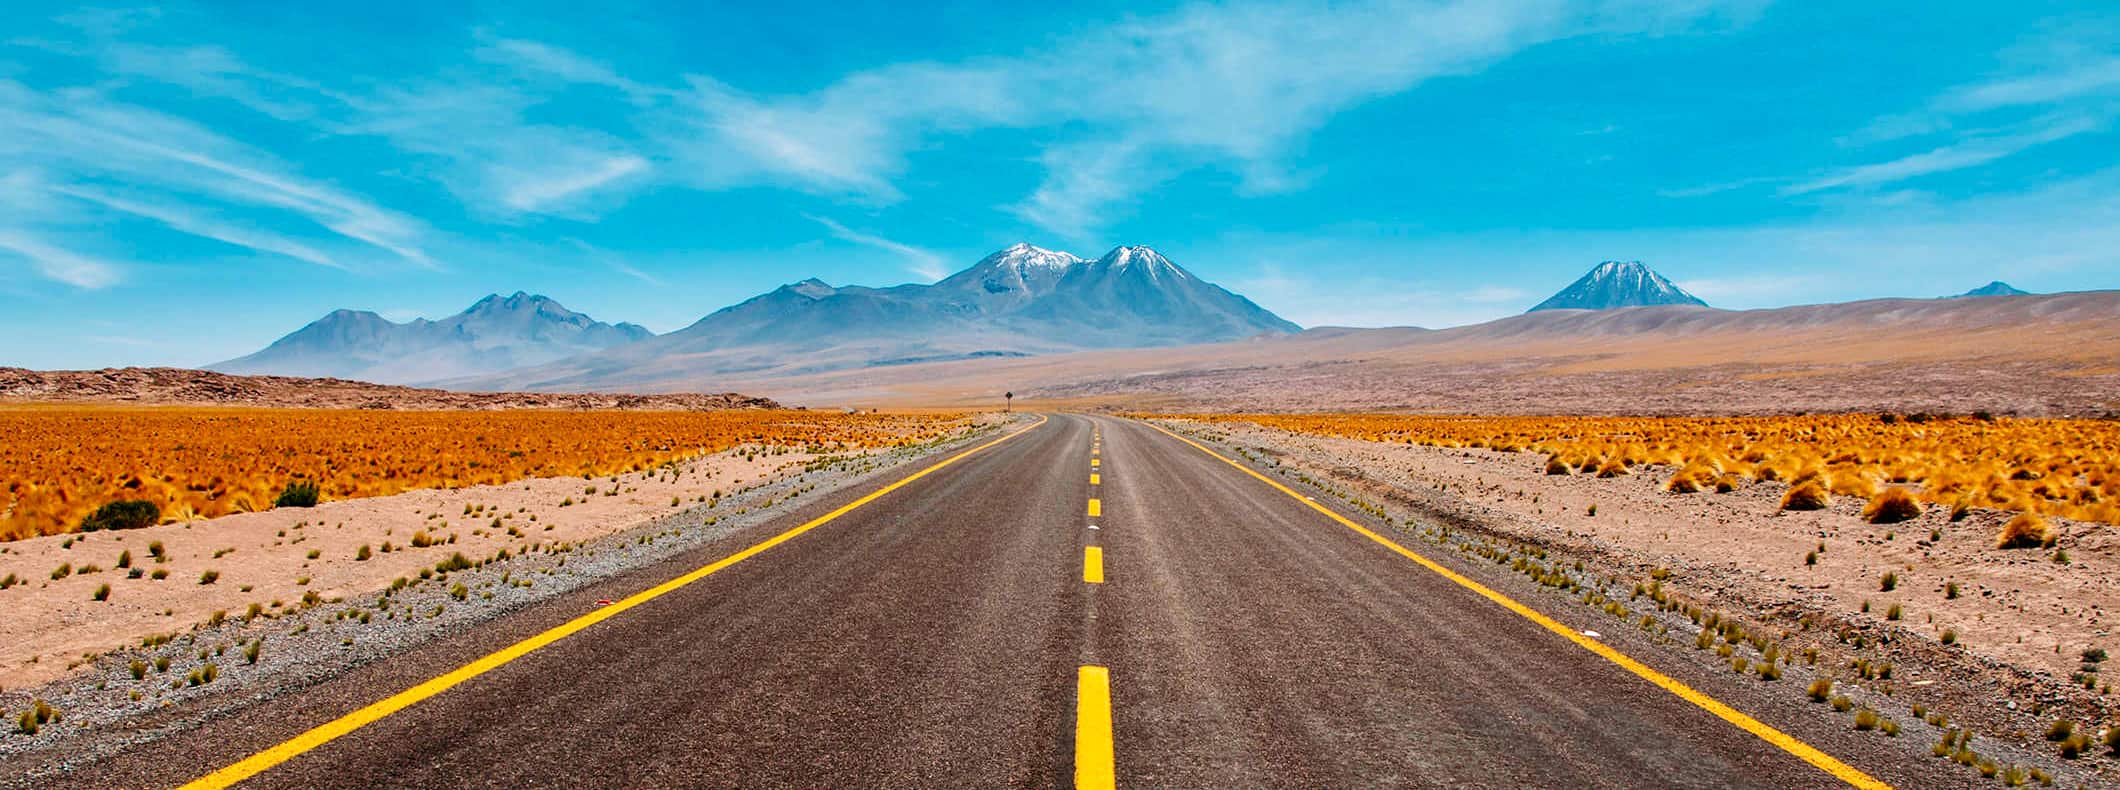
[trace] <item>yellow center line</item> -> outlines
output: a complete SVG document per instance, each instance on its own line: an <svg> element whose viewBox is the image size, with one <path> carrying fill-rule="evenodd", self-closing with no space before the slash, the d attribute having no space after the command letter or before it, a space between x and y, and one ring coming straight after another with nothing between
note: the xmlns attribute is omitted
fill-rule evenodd
<svg viewBox="0 0 2120 790"><path fill-rule="evenodd" d="M1084 665L1078 669L1078 699L1075 738L1075 787L1079 790L1113 790L1116 786L1112 729L1109 671L1106 667Z"/></svg>
<svg viewBox="0 0 2120 790"><path fill-rule="evenodd" d="M1101 460L1094 458L1091 461L1091 465L1094 469L1101 465Z"/></svg>
<svg viewBox="0 0 2120 790"><path fill-rule="evenodd" d="M1090 485L1101 485L1101 478L1099 474L1094 472L1090 474Z"/></svg>
<svg viewBox="0 0 2120 790"><path fill-rule="evenodd" d="M1092 498L1088 500L1088 517L1101 517L1101 499Z"/></svg>
<svg viewBox="0 0 2120 790"><path fill-rule="evenodd" d="M705 566L574 619L305 732L183 786L182 790L219 790L242 781L365 726L439 694L612 617L688 585L795 538L965 458L1022 435L1048 421L1042 414L1032 426L964 451L932 465L818 517Z"/></svg>
<svg viewBox="0 0 2120 790"><path fill-rule="evenodd" d="M1103 553L1101 547L1095 546L1086 546L1085 552L1083 576L1086 583L1100 584L1105 581L1103 566Z"/></svg>
<svg viewBox="0 0 2120 790"><path fill-rule="evenodd" d="M1800 740L1649 667L1606 644L1585 636L1580 632L1370 530L1286 486L1203 445L1149 422L1144 424L1216 458L1303 503L1327 517L1435 573L1559 635L1631 673L1809 763L1852 786L1869 790L1890 790L1890 786Z"/></svg>

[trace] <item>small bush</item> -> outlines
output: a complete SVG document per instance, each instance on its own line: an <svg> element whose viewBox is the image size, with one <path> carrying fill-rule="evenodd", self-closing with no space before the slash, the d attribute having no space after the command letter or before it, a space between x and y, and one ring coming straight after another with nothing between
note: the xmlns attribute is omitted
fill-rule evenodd
<svg viewBox="0 0 2120 790"><path fill-rule="evenodd" d="M243 655L247 664L255 665L261 654L263 637L258 637L245 648Z"/></svg>
<svg viewBox="0 0 2120 790"><path fill-rule="evenodd" d="M1880 579L1880 591L1889 592L1896 589L1898 578L1895 572L1887 571Z"/></svg>
<svg viewBox="0 0 2120 790"><path fill-rule="evenodd" d="M210 585L216 583L220 575L217 570L206 570L200 575L198 584L203 585Z"/></svg>
<svg viewBox="0 0 2120 790"><path fill-rule="evenodd" d="M1549 460L1545 468L1545 474L1549 475L1562 476L1570 475L1573 471L1569 464L1562 460L1557 456L1553 456Z"/></svg>
<svg viewBox="0 0 2120 790"><path fill-rule="evenodd" d="M1834 681L1822 677L1814 680L1807 689L1807 694L1813 702L1820 703L1826 702L1830 699Z"/></svg>
<svg viewBox="0 0 2120 790"><path fill-rule="evenodd" d="M1815 480L1810 480L1791 488L1785 495L1779 508L1789 511L1813 511L1828 508L1831 499L1824 486Z"/></svg>
<svg viewBox="0 0 2120 790"><path fill-rule="evenodd" d="M167 578L169 574L168 570L163 568L157 568L148 575L153 580L162 580Z"/></svg>
<svg viewBox="0 0 2120 790"><path fill-rule="evenodd" d="M1953 629L1945 629L1940 636L1941 643L1945 645L1951 645L1955 644L1958 638L1957 632Z"/></svg>
<svg viewBox="0 0 2120 790"><path fill-rule="evenodd" d="M1630 471L1624 462L1617 458L1608 460L1597 469L1596 478L1610 478L1629 475Z"/></svg>
<svg viewBox="0 0 2120 790"><path fill-rule="evenodd" d="M1829 702L1831 708L1837 712L1845 712L1855 707L1852 699L1844 695L1835 695Z"/></svg>
<svg viewBox="0 0 2120 790"><path fill-rule="evenodd" d="M1664 489L1669 492L1683 494L1700 492L1710 485L1709 479L1710 473L1701 470L1691 469L1683 469L1673 474L1666 484Z"/></svg>
<svg viewBox="0 0 2120 790"><path fill-rule="evenodd" d="M371 546L364 544L358 548L354 557L356 561L365 561L371 558L372 554Z"/></svg>
<svg viewBox="0 0 2120 790"><path fill-rule="evenodd" d="M2031 513L2022 513L2006 523L1998 535L1996 546L2001 549L2032 548L2044 545L2048 538L2048 528L2043 518Z"/></svg>
<svg viewBox="0 0 2120 790"><path fill-rule="evenodd" d="M1864 509L1863 517L1871 523L1880 524L1899 523L1917 518L1923 514L1924 507L1907 489L1895 486L1886 488L1875 496Z"/></svg>
<svg viewBox="0 0 2120 790"><path fill-rule="evenodd" d="M111 590L110 585L106 583L99 586L94 592L92 598L94 601L101 602L108 600Z"/></svg>
<svg viewBox="0 0 2120 790"><path fill-rule="evenodd" d="M2073 720L2062 719L2054 722L2049 728L2044 738L2053 742L2062 742L2068 740L2074 732L2076 724Z"/></svg>
<svg viewBox="0 0 2120 790"><path fill-rule="evenodd" d="M152 502L140 500L121 500L108 503L100 507L80 523L79 530L83 532L136 529L152 526L160 521L160 508Z"/></svg>
<svg viewBox="0 0 2120 790"><path fill-rule="evenodd" d="M50 576L51 580L59 580L65 578L73 574L73 566L69 563L63 563L53 570Z"/></svg>
<svg viewBox="0 0 2120 790"><path fill-rule="evenodd" d="M1855 730L1864 731L1869 731L1877 728L1881 720L1878 714L1866 707L1857 712L1854 719Z"/></svg>
<svg viewBox="0 0 2120 790"><path fill-rule="evenodd" d="M297 480L289 483L279 494L275 500L274 507L292 507L307 508L316 506L320 499L320 487L315 481L305 480Z"/></svg>

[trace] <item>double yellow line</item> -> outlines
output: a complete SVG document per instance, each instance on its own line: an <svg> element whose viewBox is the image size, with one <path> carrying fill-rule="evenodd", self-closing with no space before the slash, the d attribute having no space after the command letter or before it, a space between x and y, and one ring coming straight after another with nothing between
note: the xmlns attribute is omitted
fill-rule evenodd
<svg viewBox="0 0 2120 790"><path fill-rule="evenodd" d="M1639 677L1855 787L1867 790L1890 790L1890 786L1788 734L1751 717L1582 633L1366 528L1269 477L1192 440L1149 422L1144 424L1197 449L1288 495L1345 527L1447 579L1556 634Z"/></svg>
<svg viewBox="0 0 2120 790"><path fill-rule="evenodd" d="M727 568L795 538L961 460L1029 432L1048 421L1042 414L1035 424L947 458L818 517L712 563L577 618L492 653L418 685L319 726L187 784L183 790L220 790L242 781L422 701L442 693L544 647Z"/></svg>

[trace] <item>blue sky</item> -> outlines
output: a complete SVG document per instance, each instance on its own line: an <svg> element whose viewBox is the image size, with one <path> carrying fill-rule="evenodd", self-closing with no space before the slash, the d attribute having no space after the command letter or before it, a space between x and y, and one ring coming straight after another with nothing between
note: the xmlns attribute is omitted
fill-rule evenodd
<svg viewBox="0 0 2120 790"><path fill-rule="evenodd" d="M10 7L0 57L0 363L44 368L206 363L248 352L337 306L372 309L397 319L452 314L488 292L540 291L595 317L669 331L744 297L808 276L868 286L930 280L1017 240L1094 256L1118 244L1144 244L1304 325L1457 325L1519 312L1603 259L1641 259L1717 305L1738 308L1958 292L1998 278L2038 291L2120 288L2120 15L2104 4L1585 2L1222 4L757 3L640 5L616 0L580 16L577 4L419 2Z"/></svg>

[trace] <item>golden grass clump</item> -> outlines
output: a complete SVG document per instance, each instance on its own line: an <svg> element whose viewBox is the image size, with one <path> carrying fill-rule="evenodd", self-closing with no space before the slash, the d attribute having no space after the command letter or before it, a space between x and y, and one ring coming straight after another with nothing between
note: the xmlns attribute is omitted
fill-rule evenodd
<svg viewBox="0 0 2120 790"><path fill-rule="evenodd" d="M1890 485L1873 497L1864 510L1863 516L1866 521L1877 524L1889 524L1907 521L1920 517L1924 511L1924 506L1914 495L1905 488Z"/></svg>
<svg viewBox="0 0 2120 790"><path fill-rule="evenodd" d="M2044 519L2034 513L2022 513L2012 519L2004 525L1998 535L1996 546L2001 549L2026 548L2035 548L2045 545L2049 535L2048 526Z"/></svg>
<svg viewBox="0 0 2120 790"><path fill-rule="evenodd" d="M1570 464L1563 460L1557 455L1550 457L1544 471L1548 475L1563 476L1571 474L1573 470Z"/></svg>
<svg viewBox="0 0 2120 790"><path fill-rule="evenodd" d="M1550 468L1557 461L1582 473L1616 477L1630 466L1661 465L1676 471L1699 466L1748 480L1783 482L1795 489L1815 480L1826 494L1874 499L1888 486L1904 488L1919 502L1948 506L1956 520L1978 508L2028 513L2120 525L2120 420L1935 417L1885 419L1874 413L1754 417L1484 417L1362 414L1186 415L1168 417L1217 423L1242 422L1300 433L1443 448L1511 449L1541 454Z"/></svg>
<svg viewBox="0 0 2120 790"><path fill-rule="evenodd" d="M1830 496L1826 488L1815 479L1791 487L1780 502L1780 509L1787 511L1813 511L1826 509L1830 503Z"/></svg>
<svg viewBox="0 0 2120 790"><path fill-rule="evenodd" d="M162 524L262 509L275 503L291 481L314 481L323 500L383 496L416 489L497 485L531 477L605 476L644 471L704 455L741 448L761 454L830 454L922 443L947 436L966 424L966 414L880 414L793 410L739 410L708 412L609 410L421 411L40 405L0 406L0 541L71 532L106 502L141 501L157 506Z"/></svg>
<svg viewBox="0 0 2120 790"><path fill-rule="evenodd" d="M1717 474L1714 469L1706 467L1686 467L1673 474L1664 487L1667 492L1684 494L1700 492L1714 485Z"/></svg>

